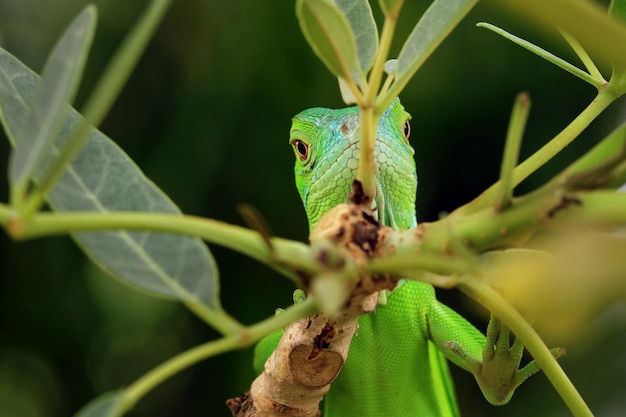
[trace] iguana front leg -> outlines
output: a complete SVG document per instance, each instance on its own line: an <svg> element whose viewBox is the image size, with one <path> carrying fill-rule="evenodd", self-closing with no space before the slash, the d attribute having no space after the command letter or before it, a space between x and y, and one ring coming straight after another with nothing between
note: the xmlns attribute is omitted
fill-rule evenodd
<svg viewBox="0 0 626 417"><path fill-rule="evenodd" d="M456 341L448 341L443 345L464 362L465 368L473 374L485 398L493 405L502 405L508 403L513 395L516 388L531 376L538 372L540 368L537 362L533 360L520 369L524 348L519 339L515 338L511 345L510 340L510 330L496 317L491 315L486 334L485 344L482 353L482 361L473 356L462 344ZM555 348L551 350L555 359L565 354L565 348Z"/></svg>

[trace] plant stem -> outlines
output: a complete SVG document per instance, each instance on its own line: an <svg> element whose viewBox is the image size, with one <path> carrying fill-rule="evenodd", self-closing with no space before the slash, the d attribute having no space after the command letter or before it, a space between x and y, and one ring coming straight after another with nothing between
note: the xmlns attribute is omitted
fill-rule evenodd
<svg viewBox="0 0 626 417"><path fill-rule="evenodd" d="M578 204L573 205L556 216L554 220L556 224L560 227L567 224L577 226L595 225L618 224L626 222L626 193L610 191L596 191L576 196Z"/></svg>
<svg viewBox="0 0 626 417"><path fill-rule="evenodd" d="M144 230L179 234L195 237L232 249L265 263L271 264L276 263L276 269L298 282L297 278L293 272L280 265L291 265L295 259L300 270L305 271L317 271L318 267L310 254L310 248L302 243L279 238L271 238L272 250L268 247L263 238L256 231L214 220L194 216L151 212L109 212L105 213L87 212L39 213L26 223L17 218L11 217L9 212L5 213L8 218L4 222L10 235L17 239L23 239L83 231L114 230Z"/></svg>
<svg viewBox="0 0 626 417"><path fill-rule="evenodd" d="M407 250L401 245L400 241L406 239L406 234L411 232L400 231L388 233L384 244L388 247L394 246L394 249L387 254L371 260L364 266L361 269L363 273L388 273L400 276L406 275L407 271L426 271L443 275L450 275L462 273L470 273L477 269L479 263L472 259L466 259L461 256L443 253L437 250L429 251L421 251L416 253L413 247Z"/></svg>
<svg viewBox="0 0 626 417"><path fill-rule="evenodd" d="M356 179L360 181L363 188L364 194L374 200L376 196L375 166L375 155L374 155L378 124L380 117L375 115L373 106L360 107L360 154L357 172Z"/></svg>
<svg viewBox="0 0 626 417"><path fill-rule="evenodd" d="M599 94L595 98L585 109L556 136L550 141L519 165L513 170L512 187L516 186L533 173L545 164L580 135L580 133L620 95L607 86L599 90ZM493 205L496 198L500 185L499 180L471 202L454 211L451 216L465 215Z"/></svg>
<svg viewBox="0 0 626 417"><path fill-rule="evenodd" d="M386 14L380 38L379 50L377 54L368 80L367 91L365 97L365 103L368 105L375 102L377 95L378 95L384 72L384 65L387 59L397 24L400 5L396 8L399 10L394 10ZM378 111L381 113L385 109ZM397 3L403 3L401 1Z"/></svg>
<svg viewBox="0 0 626 417"><path fill-rule="evenodd" d="M501 211L509 204L512 197L513 188L512 183L513 171L518 160L520 148L526 123L530 109L530 99L527 93L519 93L516 99L512 112L506 139L500 174L500 189L496 200L495 207L496 211Z"/></svg>
<svg viewBox="0 0 626 417"><path fill-rule="evenodd" d="M215 355L235 349L249 346L272 332L282 328L294 321L316 312L314 297L310 297L305 300L284 310L281 314L274 316L217 340L209 342L191 349L163 363L140 378L124 390L122 410L127 411L132 409L137 402L150 391L167 379L190 366Z"/></svg>
<svg viewBox="0 0 626 417"><path fill-rule="evenodd" d="M200 318L220 333L220 334L227 335L242 330L243 325L237 321L223 310L221 308L217 310L210 308L204 303L198 300L184 300L184 304L189 310Z"/></svg>
<svg viewBox="0 0 626 417"><path fill-rule="evenodd" d="M537 362L570 410L577 417L593 417L593 414L565 373L537 333L515 309L511 306L493 289L475 278L466 276L458 283L458 288L466 294L487 308L507 326L523 344Z"/></svg>
<svg viewBox="0 0 626 417"><path fill-rule="evenodd" d="M496 33L523 48L531 52L573 75L599 89L606 83L601 73L597 78L594 73L590 74L580 69L574 65L538 46L532 43L510 33L492 24L482 22L477 24L477 27L486 28ZM570 46L574 49L576 53L585 53L578 44L575 45L570 43ZM573 38L565 37L568 41ZM586 66L590 62L584 62ZM580 48L576 49L576 45ZM561 33L566 36L564 32Z"/></svg>
<svg viewBox="0 0 626 417"><path fill-rule="evenodd" d="M393 9L386 13L380 40L378 52L371 70L363 100L359 102L360 112L360 155L356 178L362 183L364 194L374 200L376 195L374 150L380 116L384 110L379 108L375 105L384 72L384 67L390 48L397 23L398 14L403 2L399 0Z"/></svg>
<svg viewBox="0 0 626 417"><path fill-rule="evenodd" d="M560 31L561 34L583 63L589 74L595 79L599 81L603 84L607 82L606 81L596 65L588 54L579 42L574 38L564 31Z"/></svg>
<svg viewBox="0 0 626 417"><path fill-rule="evenodd" d="M592 102L567 126L555 137L517 167L514 172L514 185L517 185L537 170L544 165L579 136L581 132L613 102L617 97L613 90L608 88L603 88Z"/></svg>

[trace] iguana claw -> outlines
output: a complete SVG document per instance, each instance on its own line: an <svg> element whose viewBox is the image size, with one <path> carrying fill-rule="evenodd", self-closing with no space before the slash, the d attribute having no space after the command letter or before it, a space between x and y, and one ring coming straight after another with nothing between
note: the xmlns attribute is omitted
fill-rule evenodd
<svg viewBox="0 0 626 417"><path fill-rule="evenodd" d="M510 330L499 319L492 315L487 329L485 346L482 353L482 361L472 356L458 343L454 341L448 341L443 345L464 361L470 371L474 376L485 398L493 405L502 405L507 403L511 398L516 388L528 378L540 370L538 363L534 359L521 369L519 367L523 355L524 347L517 337L511 345L510 340ZM565 354L565 348L556 348L551 350L552 355L556 359Z"/></svg>

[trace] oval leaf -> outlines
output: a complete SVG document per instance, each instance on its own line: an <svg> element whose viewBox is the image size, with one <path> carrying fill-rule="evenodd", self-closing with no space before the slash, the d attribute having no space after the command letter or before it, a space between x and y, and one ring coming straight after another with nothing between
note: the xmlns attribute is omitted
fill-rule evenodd
<svg viewBox="0 0 626 417"><path fill-rule="evenodd" d="M100 232L78 233L72 236L94 262L109 273L125 282L154 293L197 304L200 308L219 309L219 283L215 262L208 249L200 239L170 234L143 232L112 231ZM84 148L69 166L48 197L49 204L57 211L92 211L104 214L114 211L142 211L180 214L178 207L157 187L151 182L125 153L111 140L98 130L93 129ZM0 49L0 117L9 138L17 139L13 133L29 109L27 105L35 94L38 76L8 52ZM71 108L59 137L50 147L45 159L47 163L37 167L33 175L35 181L43 175L49 163L57 158L72 130L79 122L81 116Z"/></svg>
<svg viewBox="0 0 626 417"><path fill-rule="evenodd" d="M334 0L337 5L344 14L350 26L355 38L358 59L361 73L365 73L372 67L378 48L378 33L376 23L370 6L368 0Z"/></svg>
<svg viewBox="0 0 626 417"><path fill-rule="evenodd" d="M296 12L303 34L315 53L326 66L333 75L347 79L353 79L357 64L356 40L350 26L346 18L336 5L330 0L298 0L296 7Z"/></svg>
<svg viewBox="0 0 626 417"><path fill-rule="evenodd" d="M96 24L96 9L92 5L86 7L73 21L58 41L50 55L44 67L37 91L28 105L29 109L19 127L15 131L16 141L16 150L12 153L9 163L9 181L13 186L26 183L32 175L36 167L40 165L51 143L56 137L68 110L67 103L72 101L82 75L88 52L92 42Z"/></svg>

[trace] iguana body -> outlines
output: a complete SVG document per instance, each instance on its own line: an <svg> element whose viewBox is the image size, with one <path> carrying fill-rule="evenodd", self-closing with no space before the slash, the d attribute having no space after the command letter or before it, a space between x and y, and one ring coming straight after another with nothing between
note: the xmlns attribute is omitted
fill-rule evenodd
<svg viewBox="0 0 626 417"><path fill-rule="evenodd" d="M479 358L484 342L484 336L459 315L436 300L433 287L425 283L407 282L388 296L387 304L379 306L376 312L359 318L360 333L353 338L347 362L338 377L331 385L331 391L325 397L325 416L459 416L455 396L446 361L436 345L442 349L445 342L461 338L465 341L464 346L474 346ZM454 355L447 349L451 360ZM345 412L335 410L350 410Z"/></svg>
<svg viewBox="0 0 626 417"><path fill-rule="evenodd" d="M482 358L486 337L459 315L436 300L433 286L424 283L409 281L402 284L389 295L387 304L378 306L376 312L359 318L359 332L353 339L347 361L325 398L324 417L429 416L459 416L452 383L444 356L476 375L485 396L493 403L506 403L516 386L536 370L536 365L517 372L522 346L514 347L516 364L501 371L510 375L494 374L496 389L481 383ZM335 205L346 202L355 176L359 158L359 108L354 107L338 110L315 108L307 110L294 117L290 137L296 156L295 174L297 187L305 207L311 230L323 214ZM377 188L375 210L382 224L398 229L408 229L416 225L415 206L417 179L412 147L408 141L410 116L396 99L380 118L375 151ZM269 352L256 364L259 371ZM454 350L443 345L454 340ZM501 379L510 385L501 388ZM495 345L492 331L491 352Z"/></svg>

